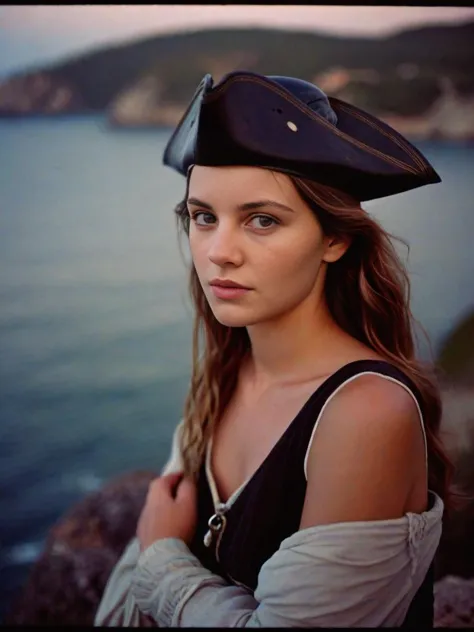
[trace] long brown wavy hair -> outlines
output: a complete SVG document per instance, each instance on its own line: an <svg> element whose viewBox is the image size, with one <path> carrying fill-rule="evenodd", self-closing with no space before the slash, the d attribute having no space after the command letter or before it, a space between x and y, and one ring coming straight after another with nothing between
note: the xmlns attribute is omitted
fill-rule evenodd
<svg viewBox="0 0 474 632"><path fill-rule="evenodd" d="M450 492L453 473L453 466L440 439L440 426L442 406L436 371L434 363L423 362L415 357L415 326L425 333L422 327L414 319L410 309L410 281L404 266L391 240L404 241L387 233L361 206L359 202L339 190L299 177L289 176L301 197L315 214L325 235L351 238L351 244L346 252L338 261L328 264L324 292L329 310L337 324L352 336L372 349L411 378L421 394L423 415L427 439L429 488L441 495L448 513L456 504L456 496ZM209 437L229 402L235 389L240 365L250 349L250 342L246 327L235 328L222 325L214 316L202 289L193 264L190 266L189 288L195 310L191 383L185 404L180 436L180 446L183 457L185 474L196 480ZM190 220L185 199L175 208L179 230L189 235Z"/></svg>

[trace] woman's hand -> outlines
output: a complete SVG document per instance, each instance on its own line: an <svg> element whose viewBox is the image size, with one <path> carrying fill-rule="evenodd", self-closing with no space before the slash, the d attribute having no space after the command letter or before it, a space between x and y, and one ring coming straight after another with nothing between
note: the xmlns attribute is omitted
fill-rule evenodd
<svg viewBox="0 0 474 632"><path fill-rule="evenodd" d="M179 538L189 545L195 532L197 520L197 495L195 483L190 478L183 478L183 473L172 473L155 479L150 483L146 501L138 522L137 531L141 552L157 540L169 537Z"/></svg>

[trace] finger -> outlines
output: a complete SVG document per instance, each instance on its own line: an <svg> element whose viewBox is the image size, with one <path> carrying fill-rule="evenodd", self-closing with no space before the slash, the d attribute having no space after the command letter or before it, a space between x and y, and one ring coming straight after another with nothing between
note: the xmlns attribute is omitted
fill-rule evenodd
<svg viewBox="0 0 474 632"><path fill-rule="evenodd" d="M156 478L149 484L158 487L164 487L168 488L172 487L182 478L183 474L182 472L174 472Z"/></svg>
<svg viewBox="0 0 474 632"><path fill-rule="evenodd" d="M174 472L161 477L162 481L167 488L173 490L179 483L182 480L183 476L183 472Z"/></svg>
<svg viewBox="0 0 474 632"><path fill-rule="evenodd" d="M170 493L170 488L176 485L180 477L179 473L168 474L168 475L155 478L149 482L147 496L152 497L161 493L165 492Z"/></svg>
<svg viewBox="0 0 474 632"><path fill-rule="evenodd" d="M186 477L182 479L182 480L177 489L176 498L177 502L187 503L191 503L196 501L196 497L197 493L196 486L193 480Z"/></svg>
<svg viewBox="0 0 474 632"><path fill-rule="evenodd" d="M183 472L175 472L160 477L154 480L151 485L149 491L152 495L159 494L163 492L169 495L174 496L176 488L183 476Z"/></svg>

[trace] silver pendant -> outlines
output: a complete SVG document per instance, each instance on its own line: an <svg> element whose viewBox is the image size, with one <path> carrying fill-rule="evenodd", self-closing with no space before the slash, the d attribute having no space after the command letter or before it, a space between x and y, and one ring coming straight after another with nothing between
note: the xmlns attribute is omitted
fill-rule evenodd
<svg viewBox="0 0 474 632"><path fill-rule="evenodd" d="M225 523L225 517L220 513L214 513L208 521L209 529L205 535L203 541L204 544L207 548L211 546L213 539L214 535L218 534L222 529Z"/></svg>
<svg viewBox="0 0 474 632"><path fill-rule="evenodd" d="M211 546L213 537L212 538L212 534L211 530L208 530L204 537L204 541L203 539L204 544L207 548Z"/></svg>

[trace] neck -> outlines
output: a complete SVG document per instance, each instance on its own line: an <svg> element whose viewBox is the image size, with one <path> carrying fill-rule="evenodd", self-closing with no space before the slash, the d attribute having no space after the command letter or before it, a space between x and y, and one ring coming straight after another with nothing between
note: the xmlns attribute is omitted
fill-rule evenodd
<svg viewBox="0 0 474 632"><path fill-rule="evenodd" d="M272 321L268 321L247 327L251 343L251 354L249 362L249 370L253 382L264 388L274 385L302 381L313 378L324 370L324 365L334 343L343 333L333 319L325 303L320 300L316 305L313 300L302 304L296 309Z"/></svg>

